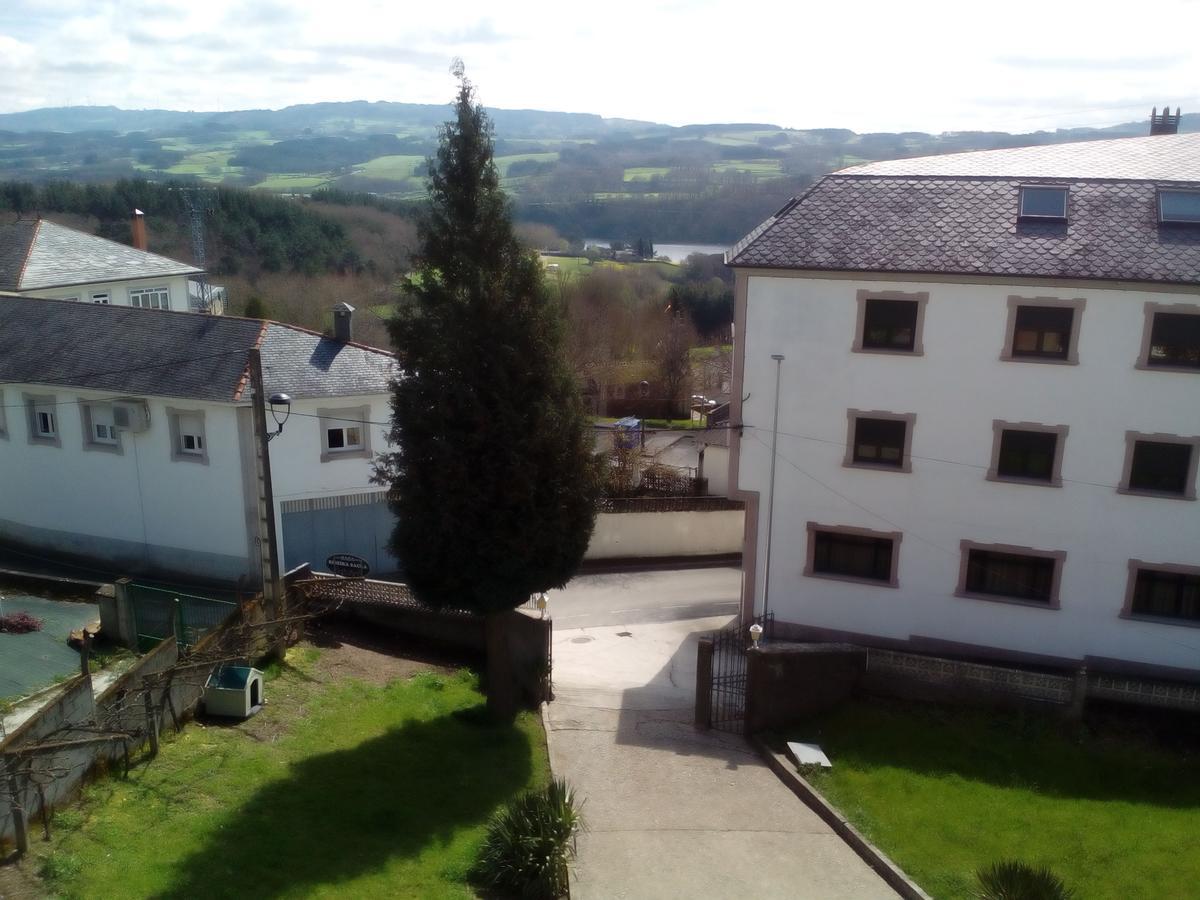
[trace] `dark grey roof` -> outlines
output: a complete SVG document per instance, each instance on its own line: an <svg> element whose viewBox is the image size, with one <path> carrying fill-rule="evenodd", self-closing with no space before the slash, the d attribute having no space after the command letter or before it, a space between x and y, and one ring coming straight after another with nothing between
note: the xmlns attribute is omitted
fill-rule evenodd
<svg viewBox="0 0 1200 900"><path fill-rule="evenodd" d="M394 366L392 354L355 344L343 344L305 330L262 320L151 310L66 301L0 296L0 382L65 386L130 394L231 402L243 398L250 348L261 347L266 392L284 391L297 398L353 396L386 391Z"/></svg>
<svg viewBox="0 0 1200 900"><path fill-rule="evenodd" d="M232 402L238 395L247 366L247 350L257 344L263 323L253 320L45 299L0 297L0 382L66 386L124 393Z"/></svg>
<svg viewBox="0 0 1200 900"><path fill-rule="evenodd" d="M278 391L284 392L295 398L335 397L374 394L387 392L392 377L397 371L394 358L390 353L354 343L343 343L328 337L290 326L271 322L268 326L262 346L262 362L264 374L264 388L268 394Z"/></svg>
<svg viewBox="0 0 1200 900"><path fill-rule="evenodd" d="M875 162L846 169L837 174L891 176L965 176L982 177L1188 181L1200 182L1200 133L1114 139L952 154Z"/></svg>
<svg viewBox="0 0 1200 900"><path fill-rule="evenodd" d="M23 291L70 285L144 278L197 274L203 270L188 264L89 234L43 219L12 222L0 224L0 289Z"/></svg>
<svg viewBox="0 0 1200 900"><path fill-rule="evenodd" d="M0 289L13 291L17 289L21 276L38 223L36 219L24 219L0 225Z"/></svg>
<svg viewBox="0 0 1200 900"><path fill-rule="evenodd" d="M1055 178L1054 183L1070 185L1068 224L1028 224L1017 221L1019 186L1037 181L1031 178L933 177L891 177L838 173L827 176L732 248L727 255L729 265L794 269L1053 277L1200 284L1200 228L1157 225L1156 191L1159 186L1194 188L1196 183Z"/></svg>

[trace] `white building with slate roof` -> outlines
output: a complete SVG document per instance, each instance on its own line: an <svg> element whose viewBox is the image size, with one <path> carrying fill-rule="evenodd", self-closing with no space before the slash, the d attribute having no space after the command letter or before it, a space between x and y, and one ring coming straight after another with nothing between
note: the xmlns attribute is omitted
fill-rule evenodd
<svg viewBox="0 0 1200 900"><path fill-rule="evenodd" d="M344 551L366 558L375 573L394 571L397 566L385 547L393 522L382 488L370 483L372 456L386 446L390 381L396 370L392 354L349 341L333 338L274 322L7 296L0 298L0 551L34 560L62 560L111 573L228 584L259 578L259 531L248 351L260 350L266 397L281 391L293 399L284 431L269 443L282 570Z"/></svg>
<svg viewBox="0 0 1200 900"><path fill-rule="evenodd" d="M0 290L30 296L69 300L98 304L181 311L196 310L199 297L190 280L203 274L203 270L188 264L90 234L39 217L0 223Z"/></svg>
<svg viewBox="0 0 1200 900"><path fill-rule="evenodd" d="M735 378L731 415L731 494L746 500L743 608L745 616L771 611L785 634L953 656L1200 679L1200 504L1196 503L1200 422L1200 133L948 155L870 164L825 176L728 252L727 262L736 272Z"/></svg>

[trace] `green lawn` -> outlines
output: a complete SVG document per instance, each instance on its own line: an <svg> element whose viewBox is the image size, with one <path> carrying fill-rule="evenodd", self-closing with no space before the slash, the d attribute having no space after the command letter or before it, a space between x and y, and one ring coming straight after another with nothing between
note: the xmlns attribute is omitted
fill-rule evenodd
<svg viewBox="0 0 1200 900"><path fill-rule="evenodd" d="M970 898L976 869L1005 857L1051 866L1082 898L1192 898L1200 884L1200 780L1197 747L1170 750L1128 727L1115 734L1110 723L1102 733L1069 726L1048 717L866 701L848 705L792 733L794 739L819 742L833 762L833 769L810 777L815 786L927 891L937 898Z"/></svg>
<svg viewBox="0 0 1200 900"><path fill-rule="evenodd" d="M266 709L248 723L225 726L193 724L164 744L160 757L134 770L127 781L113 776L89 786L80 804L56 813L52 848L36 847L51 888L64 898L226 897L321 898L467 898L475 896L466 879L490 815L506 798L549 779L544 737L537 715L523 714L512 727L487 724L475 676L465 671L450 675L425 672L378 687L357 681L330 682L313 663L316 650L289 651L289 667L265 685Z"/></svg>

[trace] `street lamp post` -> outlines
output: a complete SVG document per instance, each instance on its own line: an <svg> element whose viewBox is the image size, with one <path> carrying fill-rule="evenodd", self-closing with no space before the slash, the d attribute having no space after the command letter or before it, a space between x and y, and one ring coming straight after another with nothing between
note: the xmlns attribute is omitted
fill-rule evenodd
<svg viewBox="0 0 1200 900"><path fill-rule="evenodd" d="M258 348L251 348L248 353L251 385L253 394L251 415L256 439L256 463L258 490L260 560L264 600L274 619L279 622L284 614L279 573L278 547L269 448L269 441L280 434L290 413L291 397L281 393L273 394L268 401L277 426L275 432L269 433L266 424L266 406L260 352ZM282 660L286 651L286 629L280 625L276 632L271 653ZM284 409L282 420L277 410L277 406Z"/></svg>
<svg viewBox="0 0 1200 900"><path fill-rule="evenodd" d="M786 358L781 354L772 354L771 358L776 362L776 378L770 468L768 494L768 511L762 617L765 622L769 606L770 573L773 525L773 511L775 492L775 479L777 455L778 427L782 361Z"/></svg>

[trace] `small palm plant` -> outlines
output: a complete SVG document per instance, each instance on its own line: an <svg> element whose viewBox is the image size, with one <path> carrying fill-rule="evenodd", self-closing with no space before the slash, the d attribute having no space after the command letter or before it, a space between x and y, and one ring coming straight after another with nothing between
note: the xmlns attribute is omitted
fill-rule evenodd
<svg viewBox="0 0 1200 900"><path fill-rule="evenodd" d="M975 896L980 900L1070 900L1076 893L1046 866L1035 866L1016 860L1002 860L977 871L978 888Z"/></svg>
<svg viewBox="0 0 1200 900"><path fill-rule="evenodd" d="M568 863L575 853L576 836L583 825L580 809L573 790L564 779L553 779L545 789L528 792L510 801L491 818L487 835L474 869L475 879L484 887L501 894L535 900L553 900L566 894L568 887Z"/></svg>

